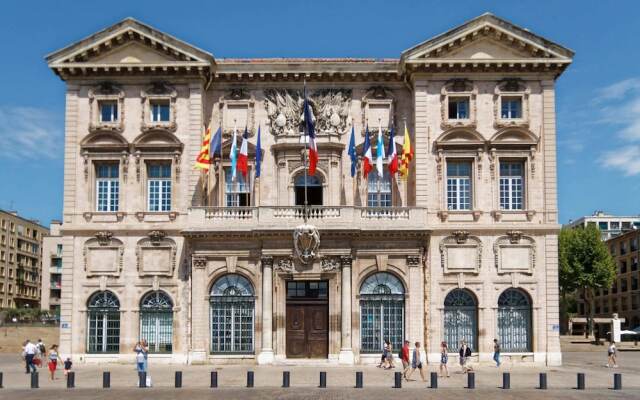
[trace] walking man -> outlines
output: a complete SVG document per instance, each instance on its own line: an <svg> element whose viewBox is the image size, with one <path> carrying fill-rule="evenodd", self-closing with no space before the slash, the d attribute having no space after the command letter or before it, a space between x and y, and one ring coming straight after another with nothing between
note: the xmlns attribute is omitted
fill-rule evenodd
<svg viewBox="0 0 640 400"><path fill-rule="evenodd" d="M469 364L469 357L471 357L471 350L467 345L465 341L461 341L461 346L459 350L459 353L460 365L462 369L462 373L466 373L471 370L472 370L472 368Z"/></svg>
<svg viewBox="0 0 640 400"><path fill-rule="evenodd" d="M407 380L409 380L409 378L417 368L419 371L423 382L426 381L423 369L423 366L421 358L420 349L420 342L415 342L415 347L413 351L412 364L411 366L412 368L410 372L407 376Z"/></svg>
<svg viewBox="0 0 640 400"><path fill-rule="evenodd" d="M410 366L409 361L409 341L407 340L406 339L400 353L403 369L403 376L408 382L407 373Z"/></svg>
<svg viewBox="0 0 640 400"><path fill-rule="evenodd" d="M496 367L500 367L501 364L500 359L500 344L499 344L497 339L495 339L493 340L494 344L494 354L493 359L496 363Z"/></svg>
<svg viewBox="0 0 640 400"><path fill-rule="evenodd" d="M24 347L25 360L26 372L24 372L28 374L32 372L36 372L36 367L34 363L34 358L38 352L38 349L36 345L32 343L28 338Z"/></svg>

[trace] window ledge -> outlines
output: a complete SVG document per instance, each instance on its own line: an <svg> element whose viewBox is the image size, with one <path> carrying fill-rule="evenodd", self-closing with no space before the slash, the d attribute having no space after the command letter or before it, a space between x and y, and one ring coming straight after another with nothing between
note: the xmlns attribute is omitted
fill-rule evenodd
<svg viewBox="0 0 640 400"><path fill-rule="evenodd" d="M91 212L87 212L83 213L83 216L87 222L119 222L123 220L125 213L123 212L104 212L95 211Z"/></svg>
<svg viewBox="0 0 640 400"><path fill-rule="evenodd" d="M452 222L477 222L483 213L482 211L478 210L440 210L437 214L441 221L445 222L449 220Z"/></svg>
<svg viewBox="0 0 640 400"><path fill-rule="evenodd" d="M178 212L174 211L162 211L158 212L152 211L143 211L134 213L139 222L172 222L177 218Z"/></svg>
<svg viewBox="0 0 640 400"><path fill-rule="evenodd" d="M528 119L520 118L506 119L502 118L498 118L494 123L494 127L497 128L516 127L527 128L529 127L529 123Z"/></svg>
<svg viewBox="0 0 640 400"><path fill-rule="evenodd" d="M491 212L491 213L495 221L512 222L522 222L526 221L531 222L536 214L536 210L495 210Z"/></svg>
<svg viewBox="0 0 640 400"><path fill-rule="evenodd" d="M475 119L452 119L446 118L441 123L441 129L462 128L477 128L477 123Z"/></svg>
<svg viewBox="0 0 640 400"><path fill-rule="evenodd" d="M111 122L105 122L89 123L89 130L91 133L98 132L109 132L122 133L124 130L124 124L122 120Z"/></svg>

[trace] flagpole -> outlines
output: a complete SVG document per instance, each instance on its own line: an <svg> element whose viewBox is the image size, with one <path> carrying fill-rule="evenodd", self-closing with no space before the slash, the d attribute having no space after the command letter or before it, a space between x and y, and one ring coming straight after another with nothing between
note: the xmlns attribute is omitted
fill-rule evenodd
<svg viewBox="0 0 640 400"><path fill-rule="evenodd" d="M303 156L304 172L304 195L303 220L305 225L307 222L308 196L307 198L307 181L308 177L307 170L307 161L308 139L308 121L306 121L307 116L306 113L306 107L308 107L306 92L306 81L305 79L303 85L304 105L305 109L303 111L305 127L304 129L305 135Z"/></svg>

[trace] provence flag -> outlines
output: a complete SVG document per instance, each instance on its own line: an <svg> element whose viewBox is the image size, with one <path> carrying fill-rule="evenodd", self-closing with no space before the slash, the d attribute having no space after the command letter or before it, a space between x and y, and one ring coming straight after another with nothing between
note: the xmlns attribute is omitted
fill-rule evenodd
<svg viewBox="0 0 640 400"><path fill-rule="evenodd" d="M357 154L355 144L355 130L353 126L352 125L352 130L350 140L348 151L348 155L350 156L351 162L351 177L354 177L356 173L357 167Z"/></svg>
<svg viewBox="0 0 640 400"><path fill-rule="evenodd" d="M260 177L261 171L261 160L262 156L261 151L261 127L259 126L258 130L256 147L255 161L255 165L256 171L255 176L256 178Z"/></svg>

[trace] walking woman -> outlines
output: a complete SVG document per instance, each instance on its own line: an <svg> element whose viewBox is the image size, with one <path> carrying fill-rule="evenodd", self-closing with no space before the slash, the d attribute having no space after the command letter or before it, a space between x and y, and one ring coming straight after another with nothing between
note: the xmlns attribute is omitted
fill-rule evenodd
<svg viewBox="0 0 640 400"><path fill-rule="evenodd" d="M60 363L58 352L57 353L58 346L54 344L55 345L52 345L51 349L48 355L48 367L50 374L50 380L55 380L55 372L59 363Z"/></svg>
<svg viewBox="0 0 640 400"><path fill-rule="evenodd" d="M415 342L415 347L413 351L411 370L407 376L407 381L416 369L419 369L420 375L423 382L426 381L421 358L420 349L420 342Z"/></svg>
<svg viewBox="0 0 640 400"><path fill-rule="evenodd" d="M608 357L607 368L618 368L617 361L617 350L614 341L611 341L607 351Z"/></svg>
<svg viewBox="0 0 640 400"><path fill-rule="evenodd" d="M445 341L441 342L441 348L440 369L440 377L444 377L443 371L446 371L446 377L450 377L450 373L449 373L447 364L448 362L448 355L447 344Z"/></svg>

